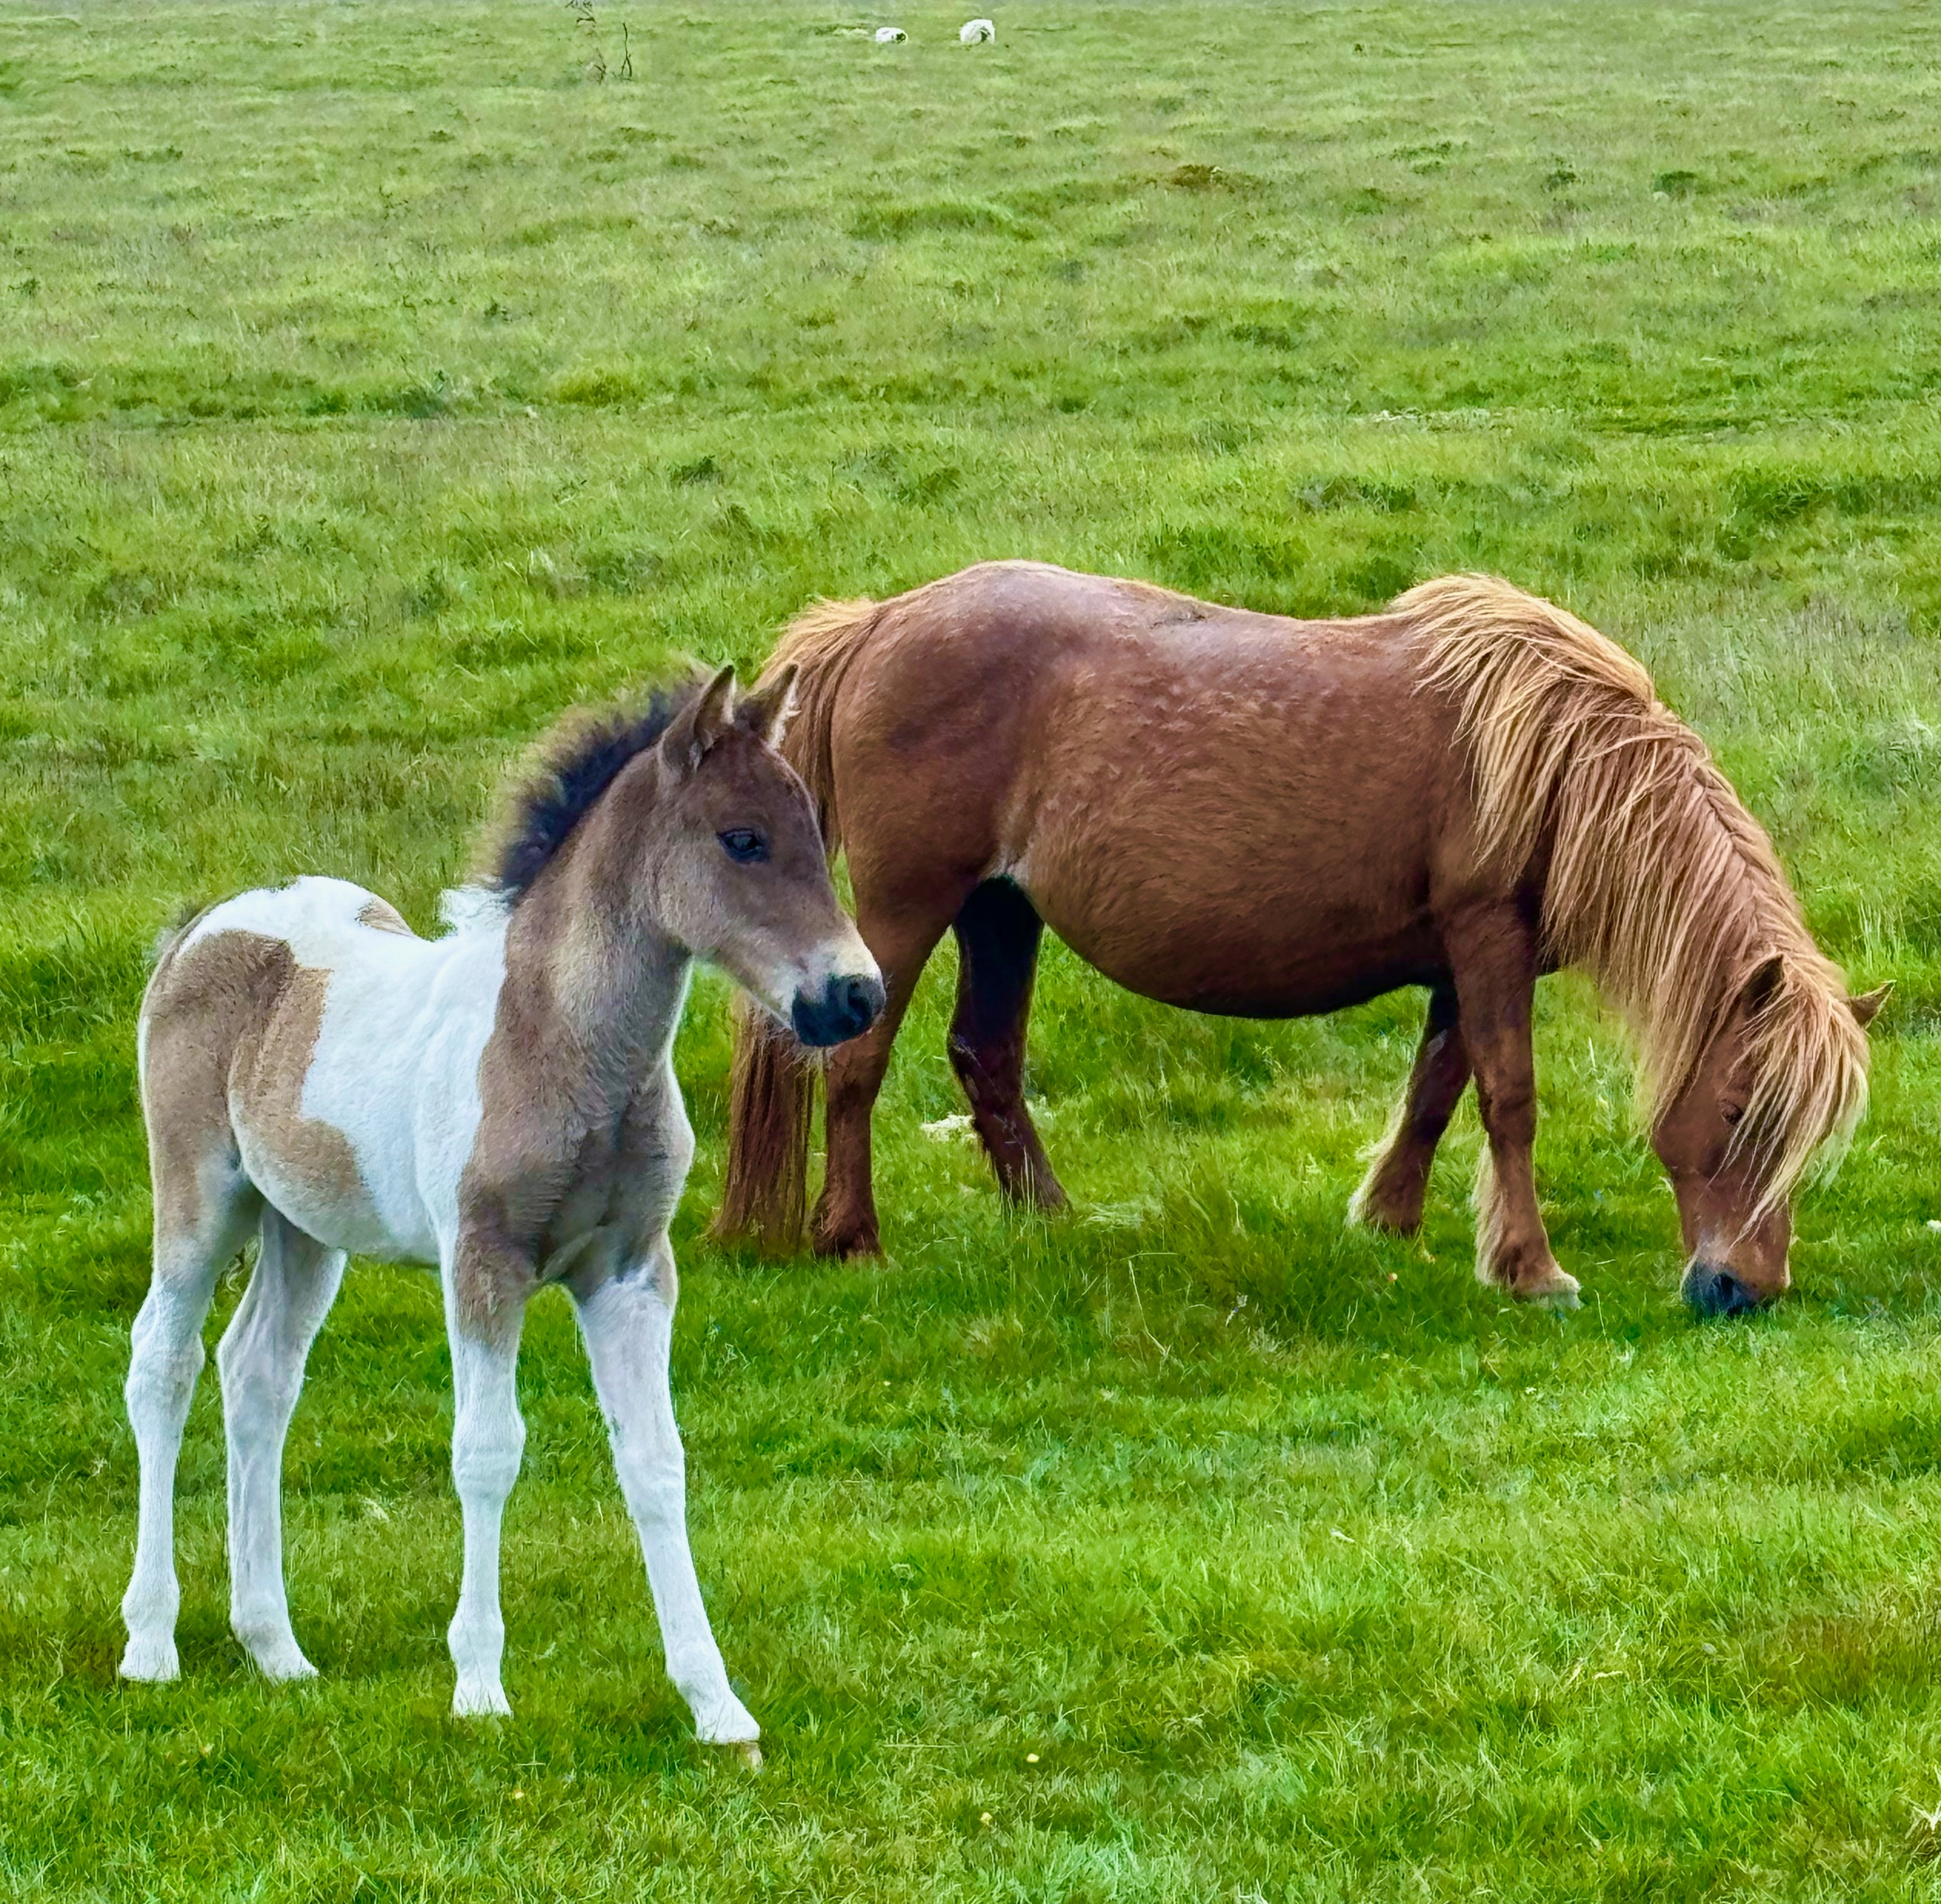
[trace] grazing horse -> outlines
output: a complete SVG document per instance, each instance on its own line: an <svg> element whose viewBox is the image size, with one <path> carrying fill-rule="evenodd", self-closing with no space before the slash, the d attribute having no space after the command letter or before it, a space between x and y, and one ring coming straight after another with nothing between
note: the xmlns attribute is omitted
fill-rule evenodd
<svg viewBox="0 0 1941 1904"><path fill-rule="evenodd" d="M449 1632L457 1714L502 1713L500 1524L524 1446L514 1371L524 1306L543 1283L561 1282L573 1297L624 1493L638 1530L672 1679L692 1710L699 1737L758 1756L757 1725L730 1688L702 1599L686 1534L683 1459L668 1386L677 1276L668 1230L693 1153L671 1053L695 957L717 961L807 1045L831 1044L866 1028L883 998L876 967L836 902L809 796L773 746L789 706L788 671L735 703L732 668L630 713L563 723L510 805L489 887L448 896L448 934L421 940L384 900L342 881L310 878L217 904L164 944L141 1007L138 1045L154 1200L154 1279L135 1324L126 1397L140 1457L139 1527L121 1672L139 1680L177 1674L172 1493L181 1436L203 1354L200 1332L219 1274L255 1230L261 1243L252 1278L218 1352L228 1444L232 1626L271 1679L312 1674L289 1623L281 1557L280 1458L310 1346L338 1291L348 1252L436 1265L442 1280L456 1394L452 1467L463 1520L463 1590Z"/></svg>
<svg viewBox="0 0 1941 1904"><path fill-rule="evenodd" d="M1683 1291L1701 1313L1738 1313L1786 1288L1792 1190L1811 1166L1836 1154L1864 1108L1869 1023L1886 994L1854 999L1812 940L1767 836L1633 657L1576 618L1499 580L1463 575L1423 584L1371 617L1311 622L1213 605L1143 584L1011 561L980 565L887 601L821 604L790 627L772 665L798 671L802 708L786 747L818 804L826 841L846 854L859 928L884 973L888 999L873 1029L827 1065L827 1175L810 1230L817 1251L842 1255L878 1251L869 1122L902 1014L932 948L954 928L961 963L948 1050L1003 1190L1044 1208L1064 1201L1022 1096L1026 1021L1042 925L1131 991L1200 1011L1273 1017L1327 1013L1411 985L1428 989L1427 1019L1404 1101L1351 1207L1368 1224L1406 1233L1418 1227L1435 1148L1472 1076L1487 1138L1477 1191L1478 1277L1521 1297L1574 1304L1578 1284L1556 1264L1539 1214L1531 1160L1536 1108L1530 1023L1536 978L1566 964L1586 968L1635 1026L1651 1138L1674 1184L1689 1261ZM746 1018L738 1034L729 1176L716 1233L788 1245L800 1237L812 1073L787 1041Z"/></svg>

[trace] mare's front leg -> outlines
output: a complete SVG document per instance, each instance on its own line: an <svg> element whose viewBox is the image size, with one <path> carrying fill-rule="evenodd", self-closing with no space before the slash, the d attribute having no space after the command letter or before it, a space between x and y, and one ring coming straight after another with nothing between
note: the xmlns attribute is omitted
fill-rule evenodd
<svg viewBox="0 0 1941 1904"><path fill-rule="evenodd" d="M760 1764L759 1727L732 1690L703 1603L686 1530L684 1453L671 1404L668 1370L677 1282L671 1245L663 1232L642 1261L585 1286L571 1284L598 1398L607 1422L620 1484L637 1531L662 1633L668 1674L693 1713L698 1737L705 1743L739 1746L750 1764Z"/></svg>
<svg viewBox="0 0 1941 1904"><path fill-rule="evenodd" d="M1461 1027L1457 994L1453 983L1444 983L1431 991L1426 1021L1405 1093L1362 1182L1350 1202L1350 1221L1408 1236L1418 1230L1435 1151L1471 1074L1472 1065Z"/></svg>
<svg viewBox="0 0 1941 1904"><path fill-rule="evenodd" d="M1462 1034L1475 1074L1487 1143L1480 1163L1476 1193L1478 1277L1519 1297L1568 1308L1577 1306L1579 1285L1556 1264L1539 1209L1533 1169L1536 1109L1531 1025L1538 959L1536 927L1512 904L1473 906L1457 915L1444 931L1460 1007Z"/></svg>
<svg viewBox="0 0 1941 1904"><path fill-rule="evenodd" d="M891 905L876 897L869 889L867 872L852 855L851 869L857 882L856 924L883 976L886 1002L870 1030L831 1052L825 1075L826 1168L824 1186L811 1218L811 1241L816 1254L841 1257L881 1255L882 1245L873 1187L871 1117L887 1071L894 1042L922 970L967 894L968 885L952 882Z"/></svg>
<svg viewBox="0 0 1941 1904"><path fill-rule="evenodd" d="M500 1599L500 1538L503 1508L521 1465L525 1432L516 1401L516 1362L524 1308L535 1280L530 1262L515 1253L484 1247L462 1236L453 1264L442 1278L455 1393L452 1472L463 1513L463 1554L461 1596L447 1637L457 1676L452 1708L456 1716L504 1715L510 1710L500 1680L505 1630Z"/></svg>

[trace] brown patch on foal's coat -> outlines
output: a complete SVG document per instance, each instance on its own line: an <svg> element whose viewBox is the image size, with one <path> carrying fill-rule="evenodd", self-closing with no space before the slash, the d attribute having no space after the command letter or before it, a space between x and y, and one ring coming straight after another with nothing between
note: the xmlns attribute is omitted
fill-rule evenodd
<svg viewBox="0 0 1941 1904"><path fill-rule="evenodd" d="M331 974L326 970L298 965L287 946L279 946L282 980L278 998L258 1039L243 1038L231 1074L231 1111L241 1135L276 1162L280 1177L295 1178L322 1206L346 1209L369 1201L354 1153L344 1135L328 1123L304 1117L301 1098L323 1019Z"/></svg>
<svg viewBox="0 0 1941 1904"><path fill-rule="evenodd" d="M212 932L182 954L180 936L167 949L145 993L141 1013L146 1031L143 1094L159 1224L178 1234L198 1235L208 1220L203 1173L217 1160L240 1170L237 1131L319 1196L340 1203L365 1196L360 1172L347 1141L331 1126L302 1116L301 1094L325 1008L329 973L300 966L285 941L243 930Z"/></svg>

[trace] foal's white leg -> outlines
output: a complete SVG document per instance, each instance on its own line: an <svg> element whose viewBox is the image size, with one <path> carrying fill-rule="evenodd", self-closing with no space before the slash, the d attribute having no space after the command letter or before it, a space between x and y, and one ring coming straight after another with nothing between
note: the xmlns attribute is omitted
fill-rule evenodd
<svg viewBox="0 0 1941 1904"><path fill-rule="evenodd" d="M205 1355L200 1332L221 1269L242 1245L249 1215L241 1187L207 1219L206 1236L157 1233L151 1288L133 1327L131 1361L124 1393L136 1442L139 1471L139 1509L135 1565L121 1609L129 1640L119 1666L122 1676L139 1680L173 1680L180 1670L174 1634L180 1599L173 1554L173 1496L182 1432Z"/></svg>
<svg viewBox="0 0 1941 1904"><path fill-rule="evenodd" d="M445 1296L455 1400L452 1466L463 1520L463 1560L460 1598L447 1637L457 1675L452 1710L459 1716L509 1714L510 1709L501 1682L504 1630L500 1600L500 1535L503 1508L519 1471L526 1432L516 1403L517 1321L501 1341L481 1340L460 1325L453 1276L447 1275Z"/></svg>
<svg viewBox="0 0 1941 1904"><path fill-rule="evenodd" d="M671 1248L662 1236L646 1261L578 1299L578 1316L601 1404L609 1428L619 1481L638 1532L663 1640L668 1673L694 1713L698 1737L705 1742L743 1744L751 1762L759 1763L759 1727L731 1689L704 1606L689 1545L685 1515L684 1455L671 1404L668 1375L676 1283Z"/></svg>
<svg viewBox="0 0 1941 1904"><path fill-rule="evenodd" d="M281 1466L288 1426L301 1389L307 1353L341 1285L346 1258L295 1227L277 1211L266 1208L261 1221L261 1248L252 1279L218 1349L228 1456L231 1627L259 1667L273 1681L313 1676L315 1670L301 1650L291 1627L284 1582L280 1509Z"/></svg>

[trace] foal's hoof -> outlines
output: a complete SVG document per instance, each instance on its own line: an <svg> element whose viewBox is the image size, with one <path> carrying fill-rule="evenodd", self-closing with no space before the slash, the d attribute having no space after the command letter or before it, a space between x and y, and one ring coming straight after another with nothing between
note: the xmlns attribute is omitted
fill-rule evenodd
<svg viewBox="0 0 1941 1904"><path fill-rule="evenodd" d="M258 1646L243 1642L258 1670L271 1682L281 1684L318 1677L317 1670L293 1640Z"/></svg>
<svg viewBox="0 0 1941 1904"><path fill-rule="evenodd" d="M763 1768L763 1759L759 1742L753 1740L728 1742L715 1746L711 1749L750 1773L758 1772Z"/></svg>
<svg viewBox="0 0 1941 1904"><path fill-rule="evenodd" d="M130 1637L118 1667L120 1676L131 1681L149 1682L173 1682L179 1675L178 1650L173 1638Z"/></svg>
<svg viewBox="0 0 1941 1904"><path fill-rule="evenodd" d="M495 1682L489 1684L461 1679L455 1688L452 1709L454 1717L509 1716L512 1710L502 1686Z"/></svg>

